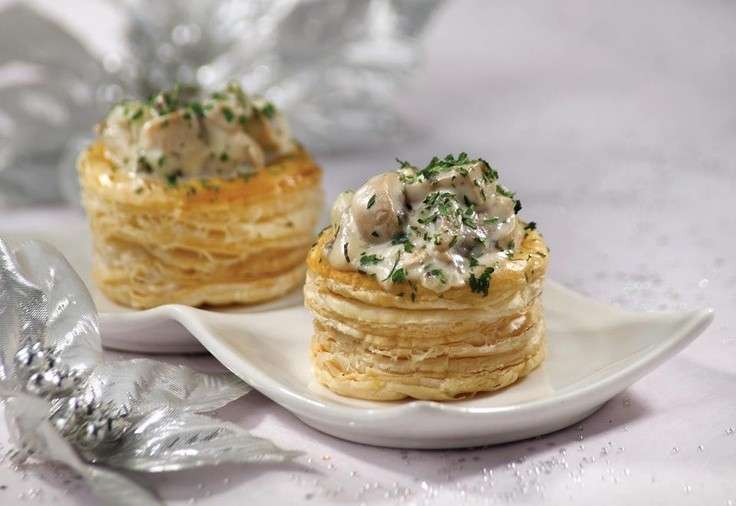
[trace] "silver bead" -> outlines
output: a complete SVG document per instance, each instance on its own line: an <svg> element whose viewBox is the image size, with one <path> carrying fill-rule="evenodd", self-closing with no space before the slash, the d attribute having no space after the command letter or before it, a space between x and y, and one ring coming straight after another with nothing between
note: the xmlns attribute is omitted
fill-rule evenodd
<svg viewBox="0 0 736 506"><path fill-rule="evenodd" d="M125 416L116 416L108 419L108 439L111 441L115 441L120 439L125 433L130 425L128 421Z"/></svg>
<svg viewBox="0 0 736 506"><path fill-rule="evenodd" d="M80 447L87 450L92 449L98 446L106 440L108 433L108 421L103 419L104 420L94 420L86 422L77 436L77 440Z"/></svg>
<svg viewBox="0 0 736 506"><path fill-rule="evenodd" d="M15 363L19 370L23 372L25 375L29 375L47 368L48 358L49 358L46 350L42 348L40 343L36 342L25 346L19 349L14 357Z"/></svg>
<svg viewBox="0 0 736 506"><path fill-rule="evenodd" d="M27 381L26 386L26 391L32 394L41 396L45 395L46 389L46 385L43 377L43 373L39 372L34 372L36 373L31 374Z"/></svg>
<svg viewBox="0 0 736 506"><path fill-rule="evenodd" d="M64 369L56 368L52 368L41 372L35 372L31 374L26 384L26 390L30 393L43 397L56 397L69 392L75 388L78 383L77 377Z"/></svg>
<svg viewBox="0 0 736 506"><path fill-rule="evenodd" d="M72 435L79 430L79 426L86 415L88 404L78 397L70 397L51 415L51 420L54 425L63 435L68 436Z"/></svg>

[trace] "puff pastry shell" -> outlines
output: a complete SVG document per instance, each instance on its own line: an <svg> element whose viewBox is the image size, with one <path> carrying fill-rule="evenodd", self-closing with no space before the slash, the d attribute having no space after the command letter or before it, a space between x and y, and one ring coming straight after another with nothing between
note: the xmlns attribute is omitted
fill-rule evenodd
<svg viewBox="0 0 736 506"><path fill-rule="evenodd" d="M254 303L277 297L297 287L303 280L305 258L322 205L321 171L305 151L301 149L267 166L249 178L193 180L183 181L173 186L161 178L136 176L117 169L105 156L103 146L97 142L81 154L78 165L83 201L91 226L94 246L93 277L102 291L115 302L135 308L148 308L167 303L178 303L196 306L208 304Z"/></svg>
<svg viewBox="0 0 736 506"><path fill-rule="evenodd" d="M548 250L541 236L535 231L529 231L511 261L505 263L493 273L488 296L473 292L466 285L438 294L420 286L412 288L404 282L385 290L374 278L360 272L335 270L324 256L325 249L335 235L332 226L323 232L308 256L308 273L304 290L306 307L314 314L314 331L311 347L311 357L316 378L332 391L345 396L377 400L397 400L407 398L434 400L454 400L505 387L527 375L542 362L545 356L545 326L540 296L548 260Z"/></svg>

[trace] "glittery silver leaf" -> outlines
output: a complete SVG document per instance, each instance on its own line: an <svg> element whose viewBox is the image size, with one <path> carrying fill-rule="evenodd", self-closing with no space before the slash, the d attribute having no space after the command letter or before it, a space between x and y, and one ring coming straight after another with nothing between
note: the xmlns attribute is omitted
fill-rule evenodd
<svg viewBox="0 0 736 506"><path fill-rule="evenodd" d="M7 400L6 417L20 462L29 458L57 461L68 465L87 480L92 490L111 504L149 505L158 503L154 496L113 469L155 472L173 471L223 463L260 462L278 462L291 459L297 453L281 450L269 441L255 437L236 425L199 414L219 408L250 391L248 386L230 374L203 374L185 367L144 359L105 361L101 351L96 311L86 287L60 253L50 246L31 241L13 251L0 239L0 398Z"/></svg>
<svg viewBox="0 0 736 506"><path fill-rule="evenodd" d="M14 2L0 11L0 66L3 70L0 76L0 208L9 207L26 202L51 202L60 200L59 184L53 184L72 175L71 170L62 172L58 166L59 155L72 137L81 132L87 133L108 106L107 98L97 91L113 87L113 81L93 54L61 25L40 15L36 11L20 2Z"/></svg>
<svg viewBox="0 0 736 506"><path fill-rule="evenodd" d="M80 371L89 369L101 359L101 348L98 321L94 304L86 288L64 257L51 247L42 243L32 242L24 244L12 255L7 246L0 241L0 335L5 338L0 339L0 379L6 379L15 369L14 358L19 348L30 342L37 342L57 350L59 359L72 369Z"/></svg>
<svg viewBox="0 0 736 506"><path fill-rule="evenodd" d="M161 406L167 406L185 412L206 412L217 409L249 392L251 388L233 375L197 373L184 366L174 365L148 359L134 359L125 362L124 368L118 362L107 362L99 365L88 377L81 392L84 398L105 399L120 407L125 407L131 416L139 415Z"/></svg>
<svg viewBox="0 0 736 506"><path fill-rule="evenodd" d="M103 467L91 465L81 459L73 447L56 431L47 418L49 407L47 402L30 395L14 392L5 398L5 410L11 435L16 442L21 460L29 458L59 462L69 466L84 479L92 491L107 504L114 506L156 506L161 504L155 495L126 477Z"/></svg>
<svg viewBox="0 0 736 506"><path fill-rule="evenodd" d="M248 432L234 424L213 419L209 417L192 413L177 414L169 408L161 408L140 419L115 452L107 458L103 457L105 462L116 467L122 467L132 470L154 472L174 471L222 463L282 462L298 455L300 453L281 450L268 440L252 436Z"/></svg>

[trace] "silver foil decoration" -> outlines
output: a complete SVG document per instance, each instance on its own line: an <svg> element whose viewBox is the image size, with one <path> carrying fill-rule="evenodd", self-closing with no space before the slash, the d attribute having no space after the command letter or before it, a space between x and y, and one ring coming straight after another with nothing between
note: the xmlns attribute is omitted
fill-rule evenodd
<svg viewBox="0 0 736 506"><path fill-rule="evenodd" d="M59 158L73 138L80 135L90 136L92 127L108 107L108 99L117 99L121 97L103 96L110 83L110 77L90 51L64 28L21 3L14 3L0 11L0 208L12 207L30 202L45 203L57 202L61 199L60 188L72 174L72 167L59 168ZM123 90L119 85L115 89L120 96Z"/></svg>
<svg viewBox="0 0 736 506"><path fill-rule="evenodd" d="M75 205L79 203L74 159L112 103L126 97L144 98L178 82L215 89L235 79L249 92L261 94L274 101L290 120L295 137L312 150L339 149L399 139L404 130L394 103L402 85L419 60L418 40L442 0L202 0L183 2L176 0L126 0L117 4L129 26L121 55L109 53L97 58L62 26L18 2L0 11L0 208L31 202L53 202L64 198Z"/></svg>
<svg viewBox="0 0 736 506"><path fill-rule="evenodd" d="M102 353L96 309L87 289L62 255L52 247L38 242L28 242L13 251L0 239L0 398L4 399L6 420L16 449L15 459L19 464L29 459L56 461L69 466L87 481L92 491L108 504L117 505L144 506L160 504L156 496L117 471L167 472L225 463L276 462L288 461L298 453L281 450L267 440L255 437L237 425L200 414L217 409L249 392L248 386L230 374L203 374L182 366L145 359L106 362Z"/></svg>
<svg viewBox="0 0 736 506"><path fill-rule="evenodd" d="M441 0L202 0L198 2L127 0L131 23L128 37L133 56L133 68L126 70L129 75L136 76L139 95L149 95L177 81L199 85L207 89L219 89L233 79L239 80L246 90L267 96L286 112L297 138L311 148L342 148L393 139L403 129L393 103L401 85L419 60L418 39Z"/></svg>

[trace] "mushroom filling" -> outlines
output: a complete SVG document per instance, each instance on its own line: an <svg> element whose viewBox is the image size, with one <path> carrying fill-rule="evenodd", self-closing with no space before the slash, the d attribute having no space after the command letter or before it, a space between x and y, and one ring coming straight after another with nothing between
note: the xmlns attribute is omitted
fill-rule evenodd
<svg viewBox="0 0 736 506"><path fill-rule="evenodd" d="M198 101L195 93L178 87L171 91L162 92L147 101L126 101L116 105L97 129L99 139L104 146L106 156L119 168L138 174L157 176L173 182L181 178L204 177L231 178L251 173L273 160L293 151L295 146L284 118L272 104L258 97L248 97L238 84L230 84L224 89Z"/></svg>
<svg viewBox="0 0 736 506"><path fill-rule="evenodd" d="M534 228L533 222L526 226L516 217L522 206L511 192L498 183L498 173L483 159L470 159L465 152L457 156L449 155L442 159L435 157L422 169L401 160L399 170L376 175L356 191L343 192L338 198L330 214L337 234L326 250L329 263L339 270L355 270L372 276L385 287L405 283L413 295L416 284L438 293L467 284L474 292L487 295L492 271L512 258L527 229Z"/></svg>

